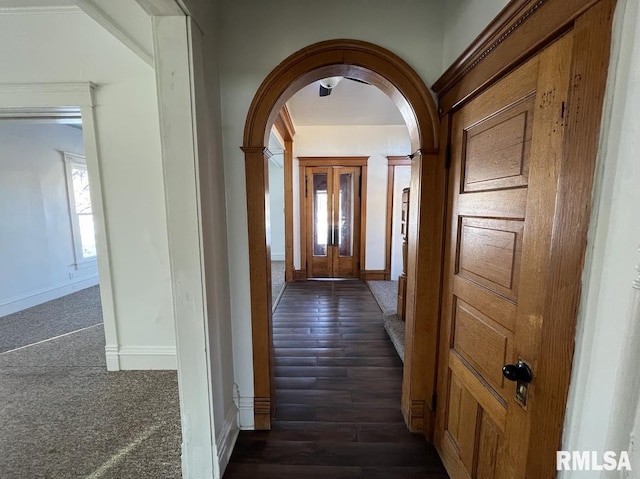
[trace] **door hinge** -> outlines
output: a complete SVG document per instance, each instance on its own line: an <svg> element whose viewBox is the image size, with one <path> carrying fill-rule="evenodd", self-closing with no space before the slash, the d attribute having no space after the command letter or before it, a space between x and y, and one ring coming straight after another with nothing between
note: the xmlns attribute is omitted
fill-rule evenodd
<svg viewBox="0 0 640 479"><path fill-rule="evenodd" d="M309 180L308 176L305 176L305 192L304 194L305 198L307 197L308 193L308 180Z"/></svg>
<svg viewBox="0 0 640 479"><path fill-rule="evenodd" d="M361 197L362 185L362 172L360 172L360 174L358 178L359 183L358 190L358 196Z"/></svg>
<svg viewBox="0 0 640 479"><path fill-rule="evenodd" d="M445 168L448 169L450 168L451 162L451 154L452 156L451 150L451 146L452 145L448 144L445 151Z"/></svg>
<svg viewBox="0 0 640 479"><path fill-rule="evenodd" d="M436 410L437 400L437 393L434 391L432 394L432 398L431 411L435 411Z"/></svg>

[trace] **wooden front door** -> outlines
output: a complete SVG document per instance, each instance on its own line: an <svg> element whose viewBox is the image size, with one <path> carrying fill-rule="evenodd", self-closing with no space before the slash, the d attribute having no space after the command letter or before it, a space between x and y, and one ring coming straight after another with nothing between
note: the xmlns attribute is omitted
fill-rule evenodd
<svg viewBox="0 0 640 479"><path fill-rule="evenodd" d="M532 424L530 412L536 401L536 391L543 391L549 379L536 377L541 334L544 327L545 297L549 294L547 272L550 257L564 136L567 128L566 112L569 93L573 34L568 33L453 114L450 134L452 159L450 170L445 275L440 346L442 357L439 372L435 440L444 462L452 478L525 478L527 459L537 448L529 440L533 428L556 427L548 424ZM528 383L527 366L534 377ZM566 316L566 321L574 321L575 317ZM559 348L565 347L557 337Z"/></svg>
<svg viewBox="0 0 640 479"><path fill-rule="evenodd" d="M307 167L305 172L306 178L306 213L307 223L306 227L308 270L307 275L311 278L350 278L359 277L360 213L360 167L337 167Z"/></svg>

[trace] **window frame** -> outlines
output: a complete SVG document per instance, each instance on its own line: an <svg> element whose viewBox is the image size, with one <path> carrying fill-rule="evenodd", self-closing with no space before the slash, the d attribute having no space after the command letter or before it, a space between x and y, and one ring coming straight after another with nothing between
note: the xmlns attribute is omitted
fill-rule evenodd
<svg viewBox="0 0 640 479"><path fill-rule="evenodd" d="M83 253L82 240L78 215L76 211L76 203L75 192L73 186L72 169L81 169L87 172L86 156L68 152L63 152L68 203L68 207L70 216L72 231L72 237L74 256L74 261L73 265L76 270L84 269L96 265L97 261L97 253L92 257L85 258ZM91 190L91 184L89 179L89 187ZM92 212L93 210L93 201L92 203Z"/></svg>

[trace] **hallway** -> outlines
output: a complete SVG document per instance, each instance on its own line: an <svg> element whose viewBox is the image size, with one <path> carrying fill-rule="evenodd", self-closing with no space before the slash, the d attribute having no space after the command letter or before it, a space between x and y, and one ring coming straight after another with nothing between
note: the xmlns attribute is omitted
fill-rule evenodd
<svg viewBox="0 0 640 479"><path fill-rule="evenodd" d="M448 477L433 447L420 436L409 433L404 424L400 408L402 377L402 364L384 330L381 311L364 282L356 281L311 281L287 285L273 317L275 360L276 416L272 431L242 431L224 477L229 479L240 478L370 479L419 478L444 479Z"/></svg>

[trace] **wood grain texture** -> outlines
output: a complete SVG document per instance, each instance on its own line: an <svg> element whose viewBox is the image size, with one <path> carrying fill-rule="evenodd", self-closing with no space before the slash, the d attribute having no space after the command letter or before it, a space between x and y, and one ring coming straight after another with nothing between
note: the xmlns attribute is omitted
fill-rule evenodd
<svg viewBox="0 0 640 479"><path fill-rule="evenodd" d="M300 166L311 167L315 166L320 167L343 166L347 167L348 166L366 166L369 158L368 156L315 156L313 157L298 157L299 163Z"/></svg>
<svg viewBox="0 0 640 479"><path fill-rule="evenodd" d="M305 166L299 165L299 211L299 231L300 239L299 237L300 263L300 270L305 272L305 281L307 278L307 272L308 268L307 259L307 250L306 246L307 242L307 232L306 221L307 213L305 204L307 195L307 187L305 171Z"/></svg>
<svg viewBox="0 0 640 479"><path fill-rule="evenodd" d="M402 407L406 422L412 430L422 432L429 438L433 438L434 407L432 403L435 396L437 352L441 290L442 256L446 186L445 150L438 152L418 152L412 160L410 192L407 292L406 307L406 330L411 332L405 336L405 360ZM424 402L430 413L414 420L410 403L417 400Z"/></svg>
<svg viewBox="0 0 640 479"><path fill-rule="evenodd" d="M443 152L438 162L439 124L436 106L429 90L420 77L406 62L392 52L373 44L354 40L330 40L312 45L290 55L267 76L254 96L246 118L243 143L245 149L264 149L268 142L269 132L282 106L300 88L316 80L330 76L347 76L367 81L388 95L398 107L408 127L412 151L421 152L430 160L418 174L423 177L415 186L419 188L424 182L426 207L412 220L426 233L416 237L413 257L416 261L415 278L409 278L408 291L415 290L413 307L419 308L411 313L420 320L417 334L410 330L409 334L420 346L416 350L416 361L405 366L407 385L403 394L403 410L409 420L412 400L430 404L435 382L436 339L437 335L443 215L445 206L444 193L446 181ZM253 236L250 229L249 240L250 261L252 289L252 328L254 367L254 376L271 375L269 350L261 346L269 340L269 314L263 306L268 302L261 285L254 287L253 282L262 280L268 258L268 250L260 244L261 236ZM247 181L248 223L256 226L264 219L260 205L263 201L267 186ZM306 250L302 247L300 271L306 271ZM364 269L365 247L361 246L360 266ZM267 384L270 380L257 377L256 383ZM426 430L430 431L431 417L429 413ZM304 191L304 179L302 174L300 192ZM362 222L366 217L366 210L361 213ZM420 193L416 190L416 200L420 201ZM415 364L416 370L412 372L410 364ZM255 261L262 261L264 265L258 266ZM251 192L250 185L259 189ZM363 180L367 168L363 166ZM363 195L367 194L363 182Z"/></svg>
<svg viewBox="0 0 640 479"><path fill-rule="evenodd" d="M304 48L292 54L275 68L261 84L252 102L248 112L243 144L247 146L262 146L268 143L268 131L285 102L297 91L312 82L330 76L346 76L366 81L377 87L390 97L403 115L409 129L413 149L437 147L437 110L428 90L419 76L408 64L395 54L377 45L357 40L337 39L317 43Z"/></svg>
<svg viewBox="0 0 640 479"><path fill-rule="evenodd" d="M522 17L528 6L531 0L511 0L499 13L482 31L460 55L447 69L433 85L433 89L439 95L445 92L456 83L462 80L464 73L483 57L487 55L491 46L497 44L498 40L515 20Z"/></svg>
<svg viewBox="0 0 640 479"><path fill-rule="evenodd" d="M434 90L439 98L441 111L446 112L468 100L531 57L571 28L575 19L596 3L599 0L519 0L513 2L488 26L475 43L474 42L433 85Z"/></svg>
<svg viewBox="0 0 640 479"><path fill-rule="evenodd" d="M457 111L481 98L488 109L499 96L494 87L509 74L539 62L539 74L525 73L512 87L521 87L519 99L534 91L537 97L532 105L533 123L524 127L523 142L526 146L528 132L532 136L527 195L508 185L493 184L498 189L483 198L470 194L457 205L465 216L489 216L517 220L527 218L523 238L520 274L524 282L517 294L517 307L508 308L508 298L487 302L485 290L472 288L472 278L456 278L450 287L457 297L483 306L482 314L492 318L504 332L514 331L516 338L511 356L531 363L534 379L530 386L527 408L522 408L513 397L512 386L504 408L500 402L486 400L485 387L470 370L463 354L453 353L440 363L439 378L445 384L450 373L458 376L483 410L477 433L477 456L471 470L448 431L437 437L440 451L452 477L504 478L525 477L553 477L555 473L555 453L560 444L573 356L576 314L579 298L604 89L606 81L614 0L587 1L533 0L511 3L504 13L440 80L435 85L445 119L453 117L446 112ZM518 176L516 143L491 150L504 135L501 131L485 144L467 144L481 156L505 153L501 180ZM457 183L470 192L478 184L500 176L494 166L488 165L488 169L472 171L471 181ZM441 354L450 344L452 330L443 324L440 346ZM499 127L515 133L523 123L513 116ZM446 416L447 405L439 393L437 422ZM491 214L490 203L508 205ZM518 105L495 105L503 112ZM468 335L483 336L481 332L469 330ZM476 364L477 371L488 367ZM482 119L470 119L470 125Z"/></svg>
<svg viewBox="0 0 640 479"><path fill-rule="evenodd" d="M387 156L388 164L388 166L411 166L411 159L407 156Z"/></svg>
<svg viewBox="0 0 640 479"><path fill-rule="evenodd" d="M293 187L293 140L285 140L284 161L284 199L285 221L285 282L291 282L295 281L294 268L294 232L293 209L294 202Z"/></svg>
<svg viewBox="0 0 640 479"><path fill-rule="evenodd" d="M274 125L284 141L293 141L295 134L295 129L288 109L285 103L280 110L276 119Z"/></svg>
<svg viewBox="0 0 640 479"><path fill-rule="evenodd" d="M305 221L304 234L306 241L306 270L309 278L354 278L365 279L365 272L361 267L364 263L362 249L366 243L366 202L362 200L366 197L366 164L369 157L302 157L300 164L301 173L306 178L304 202L300 219ZM326 221L330 228L341 223L339 216L340 208L339 202L340 180L343 175L350 175L353 190L352 219L352 243L351 254L340 254L337 245L328 245L323 253L314 253L315 229L315 188L314 178L318 175L326 179L328 205ZM348 164L353 166L344 166L343 162Z"/></svg>
<svg viewBox="0 0 640 479"><path fill-rule="evenodd" d="M268 182L268 166L270 154L266 148L243 148L245 155L245 164L247 191L247 207L252 212L248 216L248 230L249 236L252 240L252 247L249 252L251 295L251 307L252 329L264 329L264 335L253 336L254 398L271 398L271 378L269 361L265 362L263 358L270 358L272 342L271 317L271 264L264 258L270 258L270 248L266 231L266 221ZM254 412L256 429L269 429L271 416L270 412L263 407Z"/></svg>
<svg viewBox="0 0 640 479"><path fill-rule="evenodd" d="M407 156L387 156L388 165L387 188L387 203L386 214L385 237L385 267L386 275L385 280L392 280L391 275L392 245L393 211L394 200L393 195L394 188L395 170L395 166L411 166L411 159Z"/></svg>
<svg viewBox="0 0 640 479"><path fill-rule="evenodd" d="M549 258L548 287L551 294L547 296L544 306L545 323L540 340L539 359L537 374L540 381L548 386L545 393L538 392L537 406L532 413L532 423L536 425L532 432L531 443L543 446L538 450L542 459L531 453L526 462L527 477L535 478L545 474L554 467L553 460L545 456L559 447L572 367L576 319L581 291L580 286L587 243L593 183L610 51L612 22L615 0L602 0L575 21L566 129L562 147L564 160L559 175L557 203L553 220L554 234Z"/></svg>
<svg viewBox="0 0 640 479"><path fill-rule="evenodd" d="M538 362L543 359L540 355L540 336L548 326L543 306L546 297L555 294L549 288L549 256L553 241L553 219L556 213L558 189L558 177L564 155L562 148L565 131L562 115L562 104L568 101L574 32L570 32L540 53L536 106L533 130L535 140L532 146L529 180L529 194L527 206L526 232L523 239L521 277L526 286L519 296L515 330L516 338L515 356L529 363L536 377L530 386L527 408L521 407L512 395L508 402L505 442L508 444L512 437L520 437L521 446L517 448L507 446L499 467L503 474L529 477L526 463L527 457L550 443L556 448L560 436L538 437L545 443L533 442L532 431L543 426L532 422L532 412L540 407L539 402L549 386L538 374ZM564 409L558 418L547 414L543 422L556 421L561 425L564 414ZM564 316L559 322L574 323L576 317ZM566 338L555 337L558 347ZM550 463L540 456L538 461Z"/></svg>
<svg viewBox="0 0 640 479"><path fill-rule="evenodd" d="M392 247L392 237L393 215L393 195L395 170L394 166L389 165L387 169L387 195L386 208L385 231L385 280L391 280Z"/></svg>
<svg viewBox="0 0 640 479"><path fill-rule="evenodd" d="M362 279L367 280L381 281L386 279L386 270L364 270L363 272L364 278Z"/></svg>
<svg viewBox="0 0 640 479"><path fill-rule="evenodd" d="M402 364L382 327L382 314L366 285L359 281L311 281L288 285L273 316L276 414L270 431L241 431L224 479L250 478L273 479L292 478L352 478L405 479L409 477L448 478L433 447L422 436L411 434L406 428L399 407L401 394ZM260 401L260 408L268 410L267 404Z"/></svg>
<svg viewBox="0 0 640 479"><path fill-rule="evenodd" d="M360 179L361 183L360 192L360 226L359 224L360 238L358 268L360 272L364 271L366 267L366 234L367 202L366 200L367 196L368 168L366 164L360 168ZM363 279L361 275L361 279Z"/></svg>

